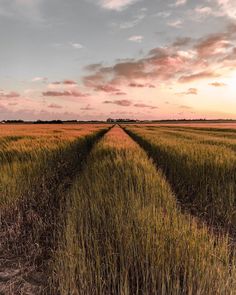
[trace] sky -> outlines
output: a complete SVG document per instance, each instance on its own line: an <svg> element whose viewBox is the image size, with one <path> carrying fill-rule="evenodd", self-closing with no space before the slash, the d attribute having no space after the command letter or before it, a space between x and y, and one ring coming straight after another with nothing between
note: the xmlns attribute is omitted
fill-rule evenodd
<svg viewBox="0 0 236 295"><path fill-rule="evenodd" d="M236 119L236 0L65 0L0 0L0 120L13 119L34 120L69 119L86 120L104 120L108 118L156 119L195 119L200 118L219 119Z"/></svg>

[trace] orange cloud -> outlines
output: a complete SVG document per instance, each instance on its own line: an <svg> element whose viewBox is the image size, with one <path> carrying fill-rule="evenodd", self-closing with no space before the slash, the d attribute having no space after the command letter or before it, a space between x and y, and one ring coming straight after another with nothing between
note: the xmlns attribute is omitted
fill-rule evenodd
<svg viewBox="0 0 236 295"><path fill-rule="evenodd" d="M195 81L201 79L205 79L210 78L217 77L220 75L213 72L203 71L204 72L200 72L195 74L183 76L179 78L179 82L183 83L187 83Z"/></svg>
<svg viewBox="0 0 236 295"><path fill-rule="evenodd" d="M225 85L227 84L220 82L212 82L214 83L209 83L210 86L219 87L227 86Z"/></svg>
<svg viewBox="0 0 236 295"><path fill-rule="evenodd" d="M57 104L51 103L53 104L49 104L48 107L51 108L60 109L63 107Z"/></svg>
<svg viewBox="0 0 236 295"><path fill-rule="evenodd" d="M178 95L197 95L198 93L198 89L194 88L189 88L186 92L176 93Z"/></svg>

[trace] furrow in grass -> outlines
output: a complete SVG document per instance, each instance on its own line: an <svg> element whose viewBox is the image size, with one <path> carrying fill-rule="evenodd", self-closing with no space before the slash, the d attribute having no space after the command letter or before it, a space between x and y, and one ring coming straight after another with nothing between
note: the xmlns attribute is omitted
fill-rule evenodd
<svg viewBox="0 0 236 295"><path fill-rule="evenodd" d="M157 132L162 136L168 137L172 137L179 140L183 140L187 142L189 142L193 141L197 144L208 144L213 145L224 146L233 150L236 151L236 136L234 133L234 138L227 133L223 132L216 134L213 132L207 131L209 132L203 132L196 130L196 131L192 129L188 130L188 128L182 129L177 129L176 127L172 128L168 127L168 130L162 127L160 128L156 128L156 133ZM147 129L149 128L144 128Z"/></svg>
<svg viewBox="0 0 236 295"><path fill-rule="evenodd" d="M191 216L181 213L177 206L175 198L161 171L157 170L144 151L119 127L113 127L92 150L82 174L77 178L67 198L67 205L64 211L65 217L65 223L60 246L55 256L55 260L53 265L55 277L52 283L55 294L67 295L71 294L88 295L167 295L204 295L208 294L229 295L235 294L236 279L234 254L230 250L227 237L213 235L206 227L197 223Z"/></svg>
<svg viewBox="0 0 236 295"><path fill-rule="evenodd" d="M20 288L22 294L25 294L27 286L32 292L33 288L37 288L36 294L41 294L42 286L47 287L47 278L46 274L49 270L50 257L58 244L58 236L61 229L61 224L60 213L64 205L66 192L72 184L74 176L78 174L87 155L96 141L102 137L108 129L103 127L94 132L87 132L88 134L51 150L45 153L38 152L38 157L33 157L32 161L28 160L25 165L20 161L14 164L18 167L9 166L13 179L8 185L12 184L6 193L5 200L2 204L1 208L0 225L0 261L1 265L0 270L1 274L6 276L8 272L12 273L19 272L16 276L12 277L8 274L8 279L2 283L0 278L0 292L6 290L12 294L16 294ZM18 171L14 175L14 169ZM24 277L23 284L21 278ZM10 202L7 198L11 198Z"/></svg>
<svg viewBox="0 0 236 295"><path fill-rule="evenodd" d="M174 139L159 133L154 130L148 131L144 129L130 126L126 126L125 131L143 147L162 170L171 184L179 200L191 210L191 212L205 218L211 224L224 226L224 229L229 229L233 235L236 225L236 157L235 152L223 146L204 144L193 140L189 142L182 139Z"/></svg>

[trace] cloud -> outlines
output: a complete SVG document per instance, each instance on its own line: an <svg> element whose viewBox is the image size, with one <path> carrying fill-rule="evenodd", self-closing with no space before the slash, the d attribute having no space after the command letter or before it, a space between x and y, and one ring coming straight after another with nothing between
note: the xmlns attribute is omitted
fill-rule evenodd
<svg viewBox="0 0 236 295"><path fill-rule="evenodd" d="M138 1L139 0L100 0L99 3L101 7L105 9L110 10L120 11L125 9L129 6L132 5Z"/></svg>
<svg viewBox="0 0 236 295"><path fill-rule="evenodd" d="M65 85L77 85L77 82L73 80L64 80L63 83Z"/></svg>
<svg viewBox="0 0 236 295"><path fill-rule="evenodd" d="M211 7L206 6L202 6L200 7L196 7L195 10L196 13L206 15L211 15L213 10L212 9Z"/></svg>
<svg viewBox="0 0 236 295"><path fill-rule="evenodd" d="M224 16L224 14L223 12L216 8L212 9L214 8L207 6L197 6L194 10L194 18L199 21L203 18L211 16L216 17L220 17Z"/></svg>
<svg viewBox="0 0 236 295"><path fill-rule="evenodd" d="M132 82L127 86L135 88L143 88L147 87L148 88L155 88L155 85L147 83L144 84L140 83Z"/></svg>
<svg viewBox="0 0 236 295"><path fill-rule="evenodd" d="M183 22L182 20L175 20L177 21L172 21L167 23L168 25L168 26L176 28L182 28Z"/></svg>
<svg viewBox="0 0 236 295"><path fill-rule="evenodd" d="M175 47L181 47L186 46L190 44L191 44L192 40L191 38L187 37L178 37L172 45Z"/></svg>
<svg viewBox="0 0 236 295"><path fill-rule="evenodd" d="M117 92L113 95L119 96L123 96L128 94L125 92L123 92L119 91L121 92Z"/></svg>
<svg viewBox="0 0 236 295"><path fill-rule="evenodd" d="M159 12L153 15L155 18L156 16L159 17L167 18L171 16L171 12L169 11L162 11L160 12Z"/></svg>
<svg viewBox="0 0 236 295"><path fill-rule="evenodd" d="M222 87L227 86L227 84L220 82L212 82L214 83L209 83L210 86L217 87Z"/></svg>
<svg viewBox="0 0 236 295"><path fill-rule="evenodd" d="M74 42L70 43L73 48L76 49L83 49L84 47L82 44L78 43L72 43Z"/></svg>
<svg viewBox="0 0 236 295"><path fill-rule="evenodd" d="M195 48L197 51L199 56L203 58L223 53L229 48L233 46L232 45L229 39L229 33L217 33L219 34L215 34L205 37L207 38L200 39L198 43L195 47Z"/></svg>
<svg viewBox="0 0 236 295"><path fill-rule="evenodd" d="M62 81L56 81L51 83L51 84L56 85L77 85L77 82L73 80L69 79L66 79Z"/></svg>
<svg viewBox="0 0 236 295"><path fill-rule="evenodd" d="M103 67L102 63L94 63L96 64L91 64L84 67L84 70L91 72L93 72L98 70Z"/></svg>
<svg viewBox="0 0 236 295"><path fill-rule="evenodd" d="M141 43L143 40L143 36L139 35L134 35L130 37L129 38L128 40L132 42Z"/></svg>
<svg viewBox="0 0 236 295"><path fill-rule="evenodd" d="M132 102L129 100L119 100L111 101L107 100L102 103L107 104L113 104L121 106L127 107L132 105Z"/></svg>
<svg viewBox="0 0 236 295"><path fill-rule="evenodd" d="M109 85L109 87L119 89L122 93L122 87L153 87L157 83L159 84L169 82L191 83L201 79L210 79L221 76L218 73L226 73L232 71L235 64L236 50L233 46L236 40L236 25L231 25L222 32L217 34L211 34L203 38L198 39L186 38L178 38L168 46L154 48L140 58L136 59L134 58L123 60L118 60L112 65L108 66L101 64L90 65L86 68L90 69L90 73L82 78L84 85L89 88L101 90L101 85ZM182 50L182 46L187 46L187 49Z"/></svg>
<svg viewBox="0 0 236 295"><path fill-rule="evenodd" d="M138 14L134 15L130 21L127 21L119 23L112 23L113 28L114 27L118 27L118 28L123 30L128 29L130 29L136 26L145 19L147 15L146 16L146 11L141 9Z"/></svg>
<svg viewBox="0 0 236 295"><path fill-rule="evenodd" d="M217 0L218 4L218 5L220 9L224 15L230 17L228 18L236 19L236 1L234 0Z"/></svg>
<svg viewBox="0 0 236 295"><path fill-rule="evenodd" d="M0 92L0 99L15 98L21 97L19 96L21 95L17 92L12 91L7 93L3 92Z"/></svg>
<svg viewBox="0 0 236 295"><path fill-rule="evenodd" d="M86 97L89 95L87 94L79 92L81 91L75 90L70 90L58 91L54 91L48 90L50 91L46 91L42 93L44 95L42 96L57 97L65 97L69 96L76 97Z"/></svg>
<svg viewBox="0 0 236 295"><path fill-rule="evenodd" d="M48 78L46 77L36 77L32 78L31 82L47 82Z"/></svg>
<svg viewBox="0 0 236 295"><path fill-rule="evenodd" d="M119 89L111 85L107 84L108 85L96 85L94 88L94 90L101 91L108 93L119 92Z"/></svg>
<svg viewBox="0 0 236 295"><path fill-rule="evenodd" d="M189 67L190 60L188 57L181 55L175 51L173 52L167 48L156 48L151 50L146 57L137 60L133 59L125 61L118 62L114 65L109 67L101 67L96 71L90 75L84 76L83 81L86 86L94 89L98 85L109 84L114 86L118 86L125 85L132 87L143 86L152 88L156 87L151 83L152 80L157 79L164 81L174 78L177 73L181 72L182 68ZM137 82L139 79L143 83Z"/></svg>
<svg viewBox="0 0 236 295"><path fill-rule="evenodd" d="M197 95L198 93L198 89L194 88L189 88L186 92L176 93L178 95Z"/></svg>
<svg viewBox="0 0 236 295"><path fill-rule="evenodd" d="M187 0L177 0L175 4L177 6L185 5L187 2Z"/></svg>
<svg viewBox="0 0 236 295"><path fill-rule="evenodd" d="M135 106L133 107L142 108L157 109L159 108L156 106L149 105L142 103L138 103L133 105Z"/></svg>
<svg viewBox="0 0 236 295"><path fill-rule="evenodd" d="M60 109L63 107L59 105L54 103L52 103L47 106L50 108Z"/></svg>
<svg viewBox="0 0 236 295"><path fill-rule="evenodd" d="M134 104L129 100L117 100L113 101L107 100L102 103L109 104L115 104L120 106L129 107L127 106L132 106L132 105L137 108L143 108L156 109L159 107L151 105L150 105L143 103L138 103Z"/></svg>
<svg viewBox="0 0 236 295"><path fill-rule="evenodd" d="M177 7L185 5L187 2L187 0L175 0L177 1L169 6L173 7Z"/></svg>
<svg viewBox="0 0 236 295"><path fill-rule="evenodd" d="M180 77L179 80L180 83L187 83L202 79L206 79L220 76L214 72L204 71L202 72L201 72L193 74Z"/></svg>

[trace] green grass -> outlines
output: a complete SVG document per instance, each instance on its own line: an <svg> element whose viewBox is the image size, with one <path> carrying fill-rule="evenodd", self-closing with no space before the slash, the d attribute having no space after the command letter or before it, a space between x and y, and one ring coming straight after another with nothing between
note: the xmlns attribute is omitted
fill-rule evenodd
<svg viewBox="0 0 236 295"><path fill-rule="evenodd" d="M160 170L156 170L155 166L142 149L136 144L119 128L115 127L94 147L80 176L76 179L72 188L66 198L67 203L61 214L61 218L64 219L64 227L60 240L60 246L55 254L52 266L54 277L51 284L55 294L70 295L155 295L204 295L208 294L231 295L235 294L236 284L235 259L234 255L231 251L227 237L215 235L199 221L186 214L182 214L168 183Z"/></svg>

